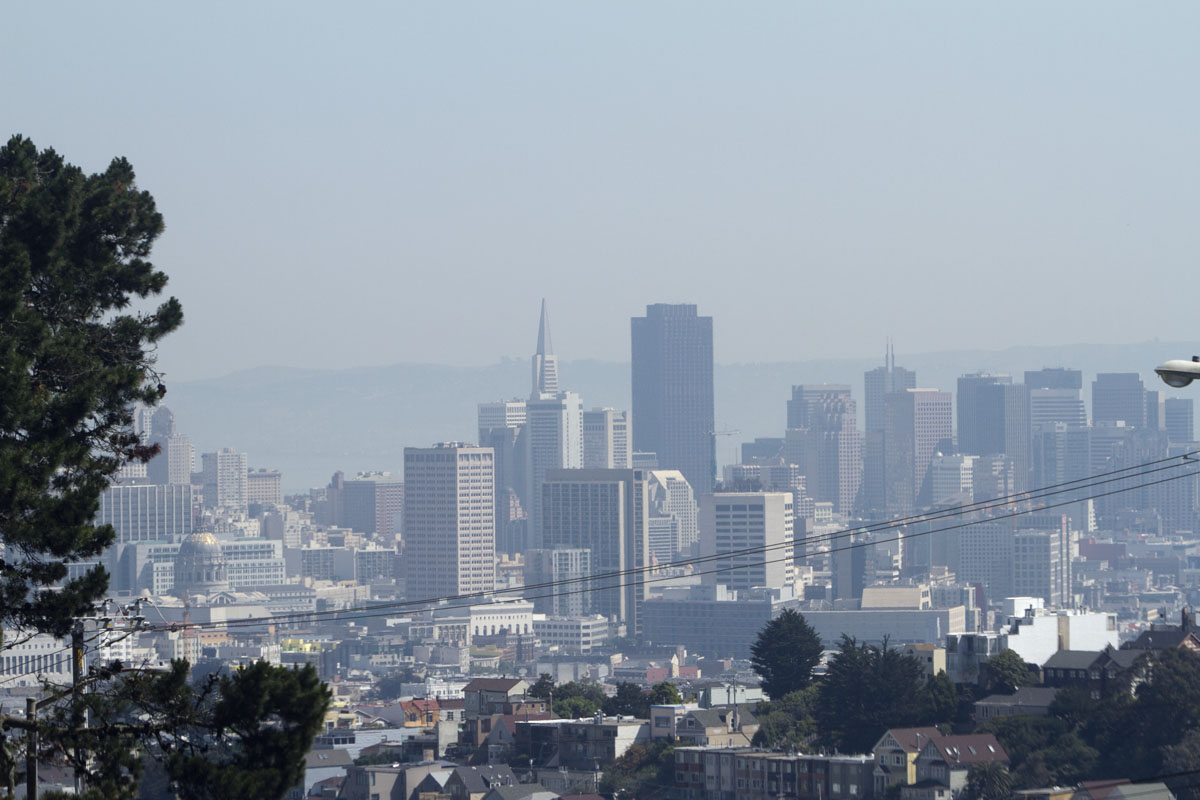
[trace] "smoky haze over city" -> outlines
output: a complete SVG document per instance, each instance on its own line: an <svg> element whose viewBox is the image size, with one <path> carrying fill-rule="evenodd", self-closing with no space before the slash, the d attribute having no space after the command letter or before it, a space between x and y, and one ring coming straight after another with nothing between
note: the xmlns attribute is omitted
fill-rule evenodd
<svg viewBox="0 0 1200 800"><path fill-rule="evenodd" d="M794 4L288 4L11 8L0 31L7 141L0 153L0 796L389 800L1200 800L1200 446L1195 412L1200 346L1192 299L1200 214L1195 4L1062 3L1023 7L921 2Z"/></svg>

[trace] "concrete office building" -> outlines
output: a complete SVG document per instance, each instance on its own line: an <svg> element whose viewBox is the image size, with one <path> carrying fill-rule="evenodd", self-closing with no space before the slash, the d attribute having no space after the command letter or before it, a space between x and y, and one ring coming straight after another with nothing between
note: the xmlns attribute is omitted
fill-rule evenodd
<svg viewBox="0 0 1200 800"><path fill-rule="evenodd" d="M247 472L247 504L268 505L282 505L282 490L281 475L277 470L258 469Z"/></svg>
<svg viewBox="0 0 1200 800"><path fill-rule="evenodd" d="M1164 407L1165 425L1169 440L1172 444L1190 442L1194 442L1194 401L1190 398L1166 398Z"/></svg>
<svg viewBox="0 0 1200 800"><path fill-rule="evenodd" d="M204 504L205 508L220 508L230 510L246 510L248 497L247 475L248 471L246 454L230 448L225 448L217 452L203 454L201 474Z"/></svg>
<svg viewBox="0 0 1200 800"><path fill-rule="evenodd" d="M1092 384L1092 417L1094 424L1123 422L1126 427L1141 428L1146 424L1146 390L1138 373L1098 373Z"/></svg>
<svg viewBox="0 0 1200 800"><path fill-rule="evenodd" d="M524 567L524 583L527 588L525 596L534 603L534 609L539 613L562 617L577 617L592 613L591 584L587 579L592 573L590 548L583 547L564 547L553 549L538 549L526 551Z"/></svg>
<svg viewBox="0 0 1200 800"><path fill-rule="evenodd" d="M860 501L861 511L877 513L886 511L885 465L885 399L888 394L916 388L916 373L894 365L894 353L889 340L885 355L885 364L864 373L864 403L866 430L863 441L863 469Z"/></svg>
<svg viewBox="0 0 1200 800"><path fill-rule="evenodd" d="M1087 425L1085 406L1081 397L1082 371L1063 368L1048 368L1036 371L1025 371L1024 382L1029 393L1029 411L1031 428L1036 431L1039 425L1056 422L1072 425Z"/></svg>
<svg viewBox="0 0 1200 800"><path fill-rule="evenodd" d="M495 590L495 546L493 453L491 449L451 442L428 448L404 448L405 505L404 510L405 552L407 566L407 599L420 600Z"/></svg>
<svg viewBox="0 0 1200 800"><path fill-rule="evenodd" d="M973 374L960 376L957 380L957 388L955 398L957 413L957 440L959 452L971 455L984 455L1006 452L997 447L991 436L991 432L986 430L988 414L984 407L983 394L985 389L999 385L1011 385L1011 376L980 372Z"/></svg>
<svg viewBox="0 0 1200 800"><path fill-rule="evenodd" d="M953 439L951 393L930 389L910 389L886 395L885 402L884 458L886 509L901 514L910 513L926 485L929 465L936 452L949 451Z"/></svg>
<svg viewBox="0 0 1200 800"><path fill-rule="evenodd" d="M660 563L690 556L695 553L699 542L698 508L694 493L682 472L675 470L650 470L648 474L648 501L651 523L664 522L670 527L670 553L664 549L654 551Z"/></svg>
<svg viewBox="0 0 1200 800"><path fill-rule="evenodd" d="M606 468L631 469L630 430L629 412L608 408L598 408L583 412L582 420L583 438L583 467L588 468Z"/></svg>
<svg viewBox="0 0 1200 800"><path fill-rule="evenodd" d="M405 487L401 476L385 471L358 472L353 479L347 479L342 482L341 516L335 524L364 534L375 535L381 540L389 541L402 531Z"/></svg>
<svg viewBox="0 0 1200 800"><path fill-rule="evenodd" d="M656 453L659 468L680 470L698 496L710 493L714 481L716 465L714 433L713 344L712 318L699 316L695 304L655 304L647 306L646 316L631 319L633 446L634 451Z"/></svg>
<svg viewBox="0 0 1200 800"><path fill-rule="evenodd" d="M530 509L528 468L527 463L527 412L525 400L516 400L480 403L478 407L479 445L493 448L495 473L495 515L497 530L497 552L513 554L523 552L530 547L527 515Z"/></svg>
<svg viewBox="0 0 1200 800"><path fill-rule="evenodd" d="M95 521L95 525L110 525L116 530L116 544L164 540L177 542L194 531L194 493L191 485L116 485L108 488L100 495L100 506Z"/></svg>
<svg viewBox="0 0 1200 800"><path fill-rule="evenodd" d="M557 469L548 471L542 486L543 550L563 549L590 550L591 574L626 573L621 576L595 581L588 586L592 611L626 624L631 635L637 630L639 605L645 599L644 572L649 556L647 488L646 472L639 470L595 469Z"/></svg>
<svg viewBox="0 0 1200 800"><path fill-rule="evenodd" d="M1064 523L1058 530L1018 530L1013 536L1011 569L1013 573L1012 590L1016 596L1040 597L1051 607L1069 608L1073 606L1071 571L1071 547L1074 536L1069 525Z"/></svg>
<svg viewBox="0 0 1200 800"><path fill-rule="evenodd" d="M703 582L712 585L722 585L737 591L746 591L759 587L777 589L794 584L793 547L794 536L793 497L790 492L724 492L702 496L700 506L700 554L702 558L717 557L705 562Z"/></svg>
<svg viewBox="0 0 1200 800"><path fill-rule="evenodd" d="M953 506L972 502L973 494L973 480L976 456L968 455L939 455L934 455L930 466L931 504L935 506Z"/></svg>
<svg viewBox="0 0 1200 800"><path fill-rule="evenodd" d="M582 407L580 396L572 392L559 392L531 397L526 406L527 411L525 461L527 468L527 480L526 497L531 498L527 510L529 521L529 543L534 547L543 547L541 515L542 505L535 500L541 496L541 488L549 470L583 468Z"/></svg>
<svg viewBox="0 0 1200 800"><path fill-rule="evenodd" d="M832 502L837 513L848 514L853 512L862 480L862 435L857 426L857 408L848 385L793 385L792 396L787 405L787 423L789 442L799 435L803 440L803 462L788 459L799 465L806 478L805 491L817 502Z"/></svg>

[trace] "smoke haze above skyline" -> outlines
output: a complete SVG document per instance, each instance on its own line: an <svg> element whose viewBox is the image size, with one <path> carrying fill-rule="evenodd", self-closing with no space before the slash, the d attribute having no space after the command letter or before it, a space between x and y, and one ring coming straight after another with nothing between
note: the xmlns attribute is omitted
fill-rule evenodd
<svg viewBox="0 0 1200 800"><path fill-rule="evenodd" d="M952 3L716 5L501 4L425 5L212 4L201 9L147 3L61 8L32 4L10 8L0 38L4 134L21 133L91 172L123 154L158 202L168 226L153 255L185 307L186 324L161 347L160 365L171 381L197 379L266 364L334 368L401 363L487 364L533 353L539 298L547 297L555 347L563 359L628 360L630 319L652 302L688 302L713 319L717 363L880 355L890 334L899 353L1044 344L1194 339L1193 279L1198 244L1200 110L1187 101L1200 58L1192 40L1200 9L1190 4L1071 3L990 7Z"/></svg>

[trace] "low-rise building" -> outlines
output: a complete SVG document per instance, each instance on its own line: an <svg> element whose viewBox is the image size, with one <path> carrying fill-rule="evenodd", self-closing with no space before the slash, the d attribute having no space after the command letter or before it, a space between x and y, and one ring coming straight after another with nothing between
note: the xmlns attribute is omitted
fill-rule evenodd
<svg viewBox="0 0 1200 800"><path fill-rule="evenodd" d="M681 800L776 800L781 797L809 800L870 800L876 796L873 786L873 760L871 755L811 755L770 752L749 748L700 747L678 747L675 751L675 796Z"/></svg>

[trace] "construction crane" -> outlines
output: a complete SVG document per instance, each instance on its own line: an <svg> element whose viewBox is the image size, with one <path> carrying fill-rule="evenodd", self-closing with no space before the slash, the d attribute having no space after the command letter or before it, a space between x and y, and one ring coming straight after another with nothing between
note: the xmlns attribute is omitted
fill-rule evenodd
<svg viewBox="0 0 1200 800"><path fill-rule="evenodd" d="M718 475L717 450L717 437L726 436L733 436L741 434L740 430L727 428L722 430L713 430L709 432L712 442L712 474L715 480Z"/></svg>

